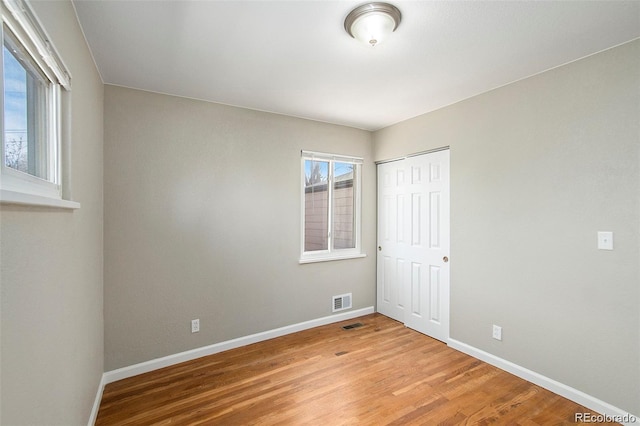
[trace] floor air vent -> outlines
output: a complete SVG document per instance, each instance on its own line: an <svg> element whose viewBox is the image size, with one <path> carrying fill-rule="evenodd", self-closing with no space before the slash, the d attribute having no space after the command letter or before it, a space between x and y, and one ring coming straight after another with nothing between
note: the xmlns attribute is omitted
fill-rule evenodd
<svg viewBox="0 0 640 426"><path fill-rule="evenodd" d="M333 312L349 309L352 307L352 293L342 294L344 295L333 296L332 311Z"/></svg>
<svg viewBox="0 0 640 426"><path fill-rule="evenodd" d="M346 330L347 330L355 328L361 327L364 325L361 323L353 323L355 324L351 324L341 327Z"/></svg>

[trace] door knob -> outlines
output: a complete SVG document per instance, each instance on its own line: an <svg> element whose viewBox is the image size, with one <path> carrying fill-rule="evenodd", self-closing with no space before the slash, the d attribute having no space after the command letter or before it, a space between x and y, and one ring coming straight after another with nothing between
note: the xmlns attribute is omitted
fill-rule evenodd
<svg viewBox="0 0 640 426"><path fill-rule="evenodd" d="M378 250L381 251L382 251L382 247L380 246L378 246Z"/></svg>
<svg viewBox="0 0 640 426"><path fill-rule="evenodd" d="M443 257L443 262L447 263L449 260L450 259L446 256Z"/></svg>

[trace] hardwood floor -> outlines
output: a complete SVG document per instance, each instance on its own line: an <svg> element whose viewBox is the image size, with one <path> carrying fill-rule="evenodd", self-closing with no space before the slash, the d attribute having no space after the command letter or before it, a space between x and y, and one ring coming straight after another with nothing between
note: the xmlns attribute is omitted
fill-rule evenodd
<svg viewBox="0 0 640 426"><path fill-rule="evenodd" d="M577 404L483 362L448 347L444 344L405 327L399 323L377 313L356 319L324 326L194 360L109 384L105 388L96 425L198 425L411 425L460 425L553 425L574 423L574 413L593 412ZM342 326L360 322L362 327L345 330Z"/></svg>

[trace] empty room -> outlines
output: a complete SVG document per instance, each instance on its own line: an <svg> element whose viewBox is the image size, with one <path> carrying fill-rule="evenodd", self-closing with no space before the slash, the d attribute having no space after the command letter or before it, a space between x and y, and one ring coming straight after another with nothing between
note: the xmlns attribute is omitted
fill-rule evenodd
<svg viewBox="0 0 640 426"><path fill-rule="evenodd" d="M0 425L280 424L370 425L640 423L640 1L272 1L2 0L2 142L0 179Z"/></svg>

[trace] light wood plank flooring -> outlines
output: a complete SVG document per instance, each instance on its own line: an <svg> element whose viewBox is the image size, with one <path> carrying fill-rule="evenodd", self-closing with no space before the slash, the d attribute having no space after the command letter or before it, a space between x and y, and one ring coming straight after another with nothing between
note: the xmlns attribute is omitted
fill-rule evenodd
<svg viewBox="0 0 640 426"><path fill-rule="evenodd" d="M356 319L320 327L194 360L109 384L105 388L96 425L321 425L325 426L344 425L554 425L574 423L574 414L591 411L566 399L448 347L444 344L405 327L399 323L376 313ZM362 327L345 330L342 326L360 322Z"/></svg>

